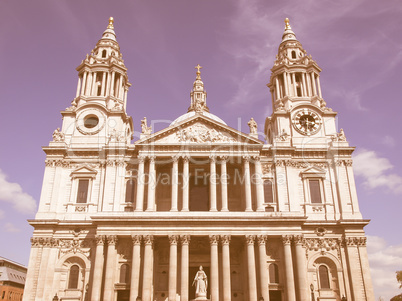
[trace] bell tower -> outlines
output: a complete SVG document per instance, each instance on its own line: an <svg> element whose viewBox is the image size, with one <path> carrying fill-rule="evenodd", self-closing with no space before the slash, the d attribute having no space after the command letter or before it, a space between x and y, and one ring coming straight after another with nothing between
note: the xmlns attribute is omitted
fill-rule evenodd
<svg viewBox="0 0 402 301"><path fill-rule="evenodd" d="M285 145L299 146L308 142L310 146L315 144L319 145L328 144L334 135L337 135L335 119L336 113L327 107L322 95L320 80L320 73L322 70L307 52L297 38L290 25L288 17L285 20L285 28L271 74L270 81L267 85L271 93L273 114L266 119L265 128L266 137L269 143L275 145Z"/></svg>
<svg viewBox="0 0 402 301"><path fill-rule="evenodd" d="M86 57L76 69L78 72L78 81L76 95L70 106L66 110L61 112L63 116L63 123L61 132L67 145L74 146L78 146L84 144L87 146L95 146L108 144L110 142L117 142L129 144L131 140L133 131L132 119L126 114L127 100L127 94L128 90L131 85L128 80L127 72L116 36L114 29L113 19L111 16L107 28L93 50Z"/></svg>

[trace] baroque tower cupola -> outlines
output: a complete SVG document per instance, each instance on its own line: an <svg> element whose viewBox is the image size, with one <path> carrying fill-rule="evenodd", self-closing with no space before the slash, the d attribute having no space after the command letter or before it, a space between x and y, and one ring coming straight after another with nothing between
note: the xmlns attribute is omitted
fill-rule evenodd
<svg viewBox="0 0 402 301"><path fill-rule="evenodd" d="M209 112L209 108L206 105L207 92L206 92L204 88L204 84L201 78L201 74L200 69L202 68L199 64L194 68L197 69L196 75L196 79L193 84L193 88L190 94L191 102L191 104L188 110L188 112L193 111L200 113L205 112L203 111Z"/></svg>
<svg viewBox="0 0 402 301"><path fill-rule="evenodd" d="M94 49L85 58L76 69L78 72L78 81L76 95L69 108L62 112L63 118L62 134L64 135L66 143L71 144L107 144L110 142L124 142L129 144L131 140L133 131L132 119L126 114L127 100L127 94L128 90L131 85L128 80L127 69L124 63L114 28L114 19L111 17L108 25L101 38L97 43Z"/></svg>
<svg viewBox="0 0 402 301"><path fill-rule="evenodd" d="M273 101L273 110L283 109L288 110L301 103L306 102L322 107L326 105L322 97L319 76L321 69L306 51L298 40L290 25L288 17L285 20L285 29L282 37L282 41L279 46L278 53L273 67L269 84L267 85L270 89Z"/></svg>

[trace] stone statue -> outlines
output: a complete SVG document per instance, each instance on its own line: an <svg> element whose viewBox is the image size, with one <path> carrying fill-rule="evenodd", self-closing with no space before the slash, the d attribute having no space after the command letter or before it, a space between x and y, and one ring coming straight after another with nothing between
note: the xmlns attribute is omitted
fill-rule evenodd
<svg viewBox="0 0 402 301"><path fill-rule="evenodd" d="M250 129L250 134L257 134L257 124L253 118L252 117L248 123L248 125Z"/></svg>
<svg viewBox="0 0 402 301"><path fill-rule="evenodd" d="M205 100L201 99L203 98L198 97L195 101L195 105L194 107L196 108L194 108L197 113L204 111L205 107L206 107Z"/></svg>
<svg viewBox="0 0 402 301"><path fill-rule="evenodd" d="M193 282L192 285L193 287L195 284L196 289L195 296L196 299L194 300L207 300L206 295L207 297L207 288L208 284L207 277L204 271L202 266L200 266L199 269L196 274Z"/></svg>
<svg viewBox="0 0 402 301"><path fill-rule="evenodd" d="M53 133L53 141L56 142L60 142L64 141L64 135L61 131L60 133L60 128L57 128Z"/></svg>
<svg viewBox="0 0 402 301"><path fill-rule="evenodd" d="M142 134L146 135L150 135L152 131L152 127L150 125L148 128L147 123L147 119L145 116L143 120L141 120L141 122Z"/></svg>
<svg viewBox="0 0 402 301"><path fill-rule="evenodd" d="M346 139L345 134L343 129L341 128L339 133L338 134L338 141L346 141Z"/></svg>

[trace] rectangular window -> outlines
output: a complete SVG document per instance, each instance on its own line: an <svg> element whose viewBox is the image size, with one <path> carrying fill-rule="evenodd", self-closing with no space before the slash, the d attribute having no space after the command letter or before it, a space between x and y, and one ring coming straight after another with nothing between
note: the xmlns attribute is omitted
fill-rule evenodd
<svg viewBox="0 0 402 301"><path fill-rule="evenodd" d="M320 181L318 180L309 180L309 184L310 192L311 203L322 203L321 197L320 186Z"/></svg>
<svg viewBox="0 0 402 301"><path fill-rule="evenodd" d="M274 202L273 195L273 191L272 182L268 180L265 180L264 183L264 193L265 203L272 203Z"/></svg>
<svg viewBox="0 0 402 301"><path fill-rule="evenodd" d="M89 180L87 179L80 179L78 184L77 203L86 203L87 201L88 194Z"/></svg>

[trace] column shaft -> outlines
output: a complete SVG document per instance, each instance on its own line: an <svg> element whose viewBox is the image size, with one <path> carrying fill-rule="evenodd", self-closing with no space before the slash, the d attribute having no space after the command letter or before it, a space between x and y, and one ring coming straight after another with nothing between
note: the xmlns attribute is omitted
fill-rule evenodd
<svg viewBox="0 0 402 301"><path fill-rule="evenodd" d="M318 74L317 79L317 85L318 95L321 99L322 98L322 94L320 84L320 78Z"/></svg>
<svg viewBox="0 0 402 301"><path fill-rule="evenodd" d="M211 301L219 301L219 274L218 253L218 237L215 235L210 235L209 238L210 238L211 258L211 267L210 269L211 279L210 283L211 287Z"/></svg>
<svg viewBox="0 0 402 301"><path fill-rule="evenodd" d="M147 207L146 211L155 211L155 196L156 180L155 161L155 157L150 155L149 160L149 169L148 188L148 198Z"/></svg>
<svg viewBox="0 0 402 301"><path fill-rule="evenodd" d="M317 95L316 84L315 73L313 72L311 72L311 79L313 90L313 96L316 96Z"/></svg>
<svg viewBox="0 0 402 301"><path fill-rule="evenodd" d="M172 189L171 206L171 210L169 211L178 211L178 157L174 156L172 158L173 162L172 173Z"/></svg>
<svg viewBox="0 0 402 301"><path fill-rule="evenodd" d="M101 96L105 96L106 82L106 74L108 73L104 72L103 71L102 81L101 92Z"/></svg>
<svg viewBox="0 0 402 301"><path fill-rule="evenodd" d="M293 73L291 74L292 78L293 86L293 90L294 96L298 96L297 92L296 81L295 73Z"/></svg>
<svg viewBox="0 0 402 301"><path fill-rule="evenodd" d="M264 235L259 235L258 237L259 251L259 260L260 276L260 280L261 294L264 299L264 301L269 301L269 278L267 266L266 249L266 236Z"/></svg>
<svg viewBox="0 0 402 301"><path fill-rule="evenodd" d="M275 77L276 90L276 94L278 101L281 97L281 96L279 84L278 77Z"/></svg>
<svg viewBox="0 0 402 301"><path fill-rule="evenodd" d="M87 73L88 73L86 82L85 95L88 96L90 95L92 79L92 72L88 71Z"/></svg>
<svg viewBox="0 0 402 301"><path fill-rule="evenodd" d="M177 244L178 236L174 235L170 235L169 238L170 245L169 270L169 290L168 294L169 298L169 301L176 301L177 279Z"/></svg>
<svg viewBox="0 0 402 301"><path fill-rule="evenodd" d="M181 289L181 293L180 300L183 301L188 301L189 291L189 286L188 288L189 282L189 248L190 236L188 235L182 235L181 238Z"/></svg>
<svg viewBox="0 0 402 301"><path fill-rule="evenodd" d="M216 172L216 159L214 156L210 156L210 202L210 211L217 211L217 207L216 190L217 175Z"/></svg>
<svg viewBox="0 0 402 301"><path fill-rule="evenodd" d="M182 186L183 193L182 202L183 202L181 211L189 211L189 179L189 157L185 156L183 158L183 188Z"/></svg>
<svg viewBox="0 0 402 301"><path fill-rule="evenodd" d="M222 161L221 166L221 175L220 179L221 183L221 202L222 204L221 211L229 211L228 206L228 195L227 186L228 182L227 165L227 157L221 157Z"/></svg>
<svg viewBox="0 0 402 301"><path fill-rule="evenodd" d="M141 301L152 301L153 299L152 288L153 266L153 236L151 235L147 235L145 236L144 237L144 242L145 246L144 251L144 263L143 278L142 297Z"/></svg>
<svg viewBox="0 0 402 301"><path fill-rule="evenodd" d="M114 86L115 78L115 70L114 72L113 70L111 79L110 84L110 96L115 96L114 94L115 84Z"/></svg>
<svg viewBox="0 0 402 301"><path fill-rule="evenodd" d="M289 96L289 89L288 91L289 86L288 88L287 73L285 72L283 73L283 77L285 92L285 96Z"/></svg>
<svg viewBox="0 0 402 301"><path fill-rule="evenodd" d="M287 297L286 300L289 301L296 301L294 280L293 267L292 257L290 236L282 236L284 247L285 272L286 284L286 293Z"/></svg>
<svg viewBox="0 0 402 301"><path fill-rule="evenodd" d="M91 93L91 96L95 96L96 94L96 87L97 89L96 84L97 72L93 72L92 83L90 95Z"/></svg>
<svg viewBox="0 0 402 301"><path fill-rule="evenodd" d="M222 273L223 279L223 300L226 301L231 301L231 282L230 261L230 250L229 246L230 240L230 236L228 235L223 235L222 237L221 235L222 247L222 269L223 269Z"/></svg>
<svg viewBox="0 0 402 301"><path fill-rule="evenodd" d="M309 293L307 285L307 269L305 257L306 255L305 250L303 247L304 240L302 236L301 235L299 236L295 236L294 238L296 246L295 245L296 256L297 276L298 280L299 296L299 300L302 301L309 301Z"/></svg>
<svg viewBox="0 0 402 301"><path fill-rule="evenodd" d="M98 236L97 234L96 239L97 245L96 249L95 258L94 272L93 276L92 295L91 300L94 301L100 301L103 271L104 257L104 237L102 236Z"/></svg>
<svg viewBox="0 0 402 301"><path fill-rule="evenodd" d="M81 81L81 76L79 76L78 79L76 94L76 98L77 97L80 95Z"/></svg>
<svg viewBox="0 0 402 301"><path fill-rule="evenodd" d="M117 257L116 250L117 236L111 235L112 236L107 236L107 240L108 244L107 250L106 270L105 272L104 293L104 300L113 300L114 296L114 275L116 260L116 255Z"/></svg>
<svg viewBox="0 0 402 301"><path fill-rule="evenodd" d="M246 235L247 249L247 256L248 278L248 286L249 296L248 300L251 301L257 301L257 289L255 259L254 246L255 236L253 235Z"/></svg>
<svg viewBox="0 0 402 301"><path fill-rule="evenodd" d="M87 75L88 72L86 70L83 75L83 79L81 91L80 90L81 95L86 95L85 90L86 89Z"/></svg>
<svg viewBox="0 0 402 301"><path fill-rule="evenodd" d="M256 185L257 191L257 211L265 211L264 204L265 203L264 196L264 191L262 175L262 169L261 165L260 158L261 157L257 156L253 158L254 160L256 177L255 177L257 181Z"/></svg>
<svg viewBox="0 0 402 301"><path fill-rule="evenodd" d="M245 191L246 207L245 211L253 211L252 208L252 198L251 189L250 174L250 170L249 163L250 157L248 156L243 156L244 166L244 175Z"/></svg>
<svg viewBox="0 0 402 301"><path fill-rule="evenodd" d="M139 296L139 284L140 276L141 254L141 235L133 235L132 238L133 245L132 256L132 265L130 285L130 301L136 301Z"/></svg>
<svg viewBox="0 0 402 301"><path fill-rule="evenodd" d="M144 186L145 178L144 169L144 165L145 157L143 156L138 156L139 164L138 162L137 181L137 188L136 203L136 207L135 211L143 211L144 195Z"/></svg>

